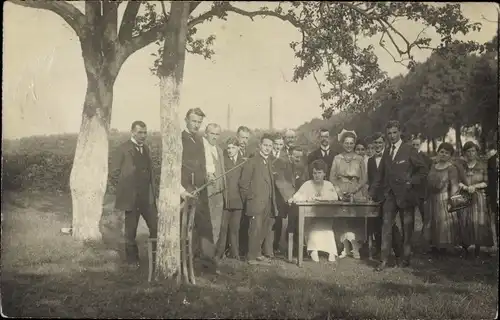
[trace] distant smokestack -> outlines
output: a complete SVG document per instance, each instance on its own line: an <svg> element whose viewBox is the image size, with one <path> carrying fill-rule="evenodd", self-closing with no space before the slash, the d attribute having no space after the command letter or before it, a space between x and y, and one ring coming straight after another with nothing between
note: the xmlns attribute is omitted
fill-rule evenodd
<svg viewBox="0 0 500 320"><path fill-rule="evenodd" d="M231 130L231 108L229 104L228 103L227 116L227 129L230 130Z"/></svg>
<svg viewBox="0 0 500 320"><path fill-rule="evenodd" d="M273 110L272 97L270 97L269 112L269 129L272 130L273 130Z"/></svg>

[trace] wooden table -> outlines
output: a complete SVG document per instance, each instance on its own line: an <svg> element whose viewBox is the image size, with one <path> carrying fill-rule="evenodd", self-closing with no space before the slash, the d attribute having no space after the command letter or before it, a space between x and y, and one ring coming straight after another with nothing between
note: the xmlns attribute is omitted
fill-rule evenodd
<svg viewBox="0 0 500 320"><path fill-rule="evenodd" d="M305 218L313 217L332 218L365 218L365 241L368 240L369 253L371 259L372 240L371 233L368 229L368 218L374 218L379 217L380 208L380 204L372 202L352 203L337 201L315 201L313 202L298 202L293 205L298 206L298 221L297 225L298 239L298 256L297 263L300 268L302 266L303 258L304 234L304 226ZM293 243L293 233L289 233L288 250L288 258L290 262L292 261Z"/></svg>

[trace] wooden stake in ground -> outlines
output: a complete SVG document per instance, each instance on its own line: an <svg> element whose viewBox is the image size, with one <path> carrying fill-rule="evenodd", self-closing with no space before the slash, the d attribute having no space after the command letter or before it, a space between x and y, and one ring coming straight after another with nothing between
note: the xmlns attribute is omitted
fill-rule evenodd
<svg viewBox="0 0 500 320"><path fill-rule="evenodd" d="M180 95L185 59L185 51L187 36L187 25L190 2L171 1L170 13L165 32L165 40L162 61L159 71L161 96L160 101L161 130L162 142L162 156L160 190L158 204L158 237L155 275L155 279L170 278L179 275L181 263L180 256L180 192L181 178L180 180L182 149L179 116Z"/></svg>

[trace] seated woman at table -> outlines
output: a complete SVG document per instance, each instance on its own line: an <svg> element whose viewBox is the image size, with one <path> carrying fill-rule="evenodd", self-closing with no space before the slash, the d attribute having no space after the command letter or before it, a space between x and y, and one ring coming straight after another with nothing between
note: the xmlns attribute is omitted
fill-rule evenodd
<svg viewBox="0 0 500 320"><path fill-rule="evenodd" d="M319 262L318 250L329 254L328 262L334 262L338 256L336 243L332 223L332 219L326 218L310 218L305 221L305 229L307 249L313 261ZM306 181L288 202L290 203L302 201L306 201L329 200L333 201L338 200L338 196L332 183L324 180L327 167L326 163L319 158L311 163L313 179Z"/></svg>
<svg viewBox="0 0 500 320"><path fill-rule="evenodd" d="M341 133L337 136L344 150L343 152L334 157L329 178L336 190L339 196L352 199L357 202L362 201L367 201L367 177L365 161L363 157L355 153L355 147L357 136L354 131L347 131L343 129ZM338 218L336 221L336 231L340 237L340 241L345 246L340 258L346 257L348 253L349 243L352 247L352 253L354 257L359 259L359 246L358 241L364 233L364 225L350 218Z"/></svg>

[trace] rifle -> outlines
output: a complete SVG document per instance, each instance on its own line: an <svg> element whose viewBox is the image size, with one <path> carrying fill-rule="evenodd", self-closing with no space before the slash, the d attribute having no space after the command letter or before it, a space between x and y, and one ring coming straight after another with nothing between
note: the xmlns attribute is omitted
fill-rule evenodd
<svg viewBox="0 0 500 320"><path fill-rule="evenodd" d="M247 163L250 158L247 158L246 160L234 167L226 171L222 174L212 179L208 182L197 188L193 191L190 193L196 196L197 195L203 190L215 181L221 178L222 178L231 172ZM194 185L194 173L192 173L191 180L192 185ZM190 168L189 167L183 164L182 165L182 166L186 167Z"/></svg>
<svg viewBox="0 0 500 320"><path fill-rule="evenodd" d="M196 195L215 181L221 178L222 178L232 171L242 166L247 162L248 162L249 158L244 161L236 166L226 171L225 172L199 187L192 192L195 196Z"/></svg>

